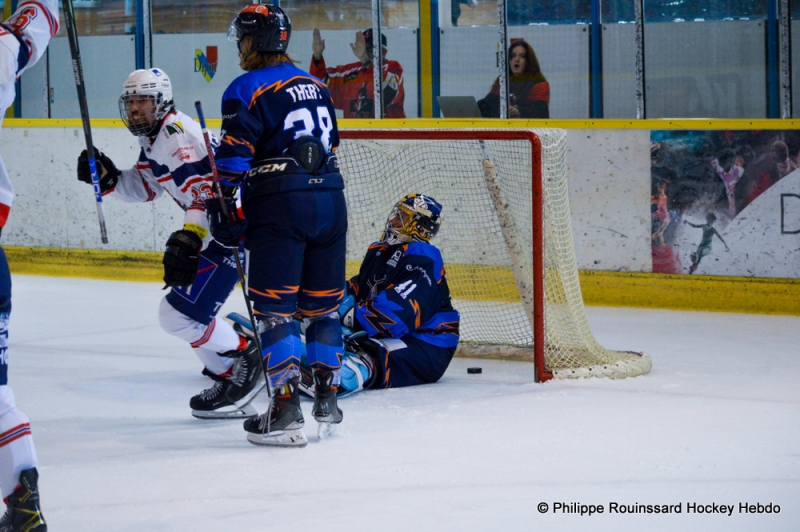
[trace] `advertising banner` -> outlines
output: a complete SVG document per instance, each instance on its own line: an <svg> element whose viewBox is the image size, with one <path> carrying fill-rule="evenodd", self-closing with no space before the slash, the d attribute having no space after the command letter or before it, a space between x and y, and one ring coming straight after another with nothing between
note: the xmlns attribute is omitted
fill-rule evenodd
<svg viewBox="0 0 800 532"><path fill-rule="evenodd" d="M789 130L731 131L666 131L652 130L651 135L651 246L654 273L687 274L798 278L800 272L800 131Z"/></svg>

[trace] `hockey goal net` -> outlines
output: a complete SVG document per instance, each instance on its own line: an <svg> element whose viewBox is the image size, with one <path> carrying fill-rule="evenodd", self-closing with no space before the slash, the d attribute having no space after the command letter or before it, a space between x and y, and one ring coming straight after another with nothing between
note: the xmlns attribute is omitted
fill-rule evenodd
<svg viewBox="0 0 800 532"><path fill-rule="evenodd" d="M461 314L460 356L533 357L537 380L596 376L619 378L647 373L652 365L648 354L610 351L598 344L591 331L584 311L571 228L565 156L566 131L560 129L454 130L341 130L339 161L345 178L349 220L348 243L348 274L355 274L368 245L380 237L387 214L399 199L410 192L430 195L443 205L443 224L434 242L442 252L454 306Z"/></svg>

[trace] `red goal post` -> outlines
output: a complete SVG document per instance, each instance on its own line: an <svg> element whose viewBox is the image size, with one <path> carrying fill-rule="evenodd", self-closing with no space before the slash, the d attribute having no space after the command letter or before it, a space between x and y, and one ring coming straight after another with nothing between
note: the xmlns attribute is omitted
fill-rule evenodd
<svg viewBox="0 0 800 532"><path fill-rule="evenodd" d="M462 313L460 355L525 358L534 360L536 381L589 376L626 377L646 373L650 367L649 356L640 353L612 352L599 346L591 333L583 309L572 238L566 178L566 131L557 129L340 129L339 161L345 179L349 221L348 262L356 269L369 243L379 238L388 212L401 196L411 193L428 193L443 204L443 226L434 243L442 250L455 307Z"/></svg>

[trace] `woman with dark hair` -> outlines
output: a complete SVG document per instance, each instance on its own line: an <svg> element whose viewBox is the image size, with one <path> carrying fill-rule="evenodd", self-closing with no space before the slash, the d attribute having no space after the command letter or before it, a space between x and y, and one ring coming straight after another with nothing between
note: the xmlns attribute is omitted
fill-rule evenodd
<svg viewBox="0 0 800 532"><path fill-rule="evenodd" d="M508 52L509 76L509 96L508 117L513 118L549 118L549 107L550 91L549 84L541 72L538 60L531 46L522 39L513 39ZM500 87L498 78L494 83L488 95L478 103L482 116L489 118L500 118Z"/></svg>

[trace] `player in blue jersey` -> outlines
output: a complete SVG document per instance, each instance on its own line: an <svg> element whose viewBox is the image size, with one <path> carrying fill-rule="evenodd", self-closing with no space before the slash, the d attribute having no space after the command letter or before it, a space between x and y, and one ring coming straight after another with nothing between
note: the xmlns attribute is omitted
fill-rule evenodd
<svg viewBox="0 0 800 532"><path fill-rule="evenodd" d="M0 521L0 531L14 532L23 530L33 532L46 532L47 526L41 512L39 503L37 458L28 417L17 407L14 394L8 383L8 327L11 308L11 277L5 253L0 247L0 497L5 501L7 510ZM51 39L58 31L58 2L54 0L21 0L18 5L16 11L0 25L0 126L6 110L14 103L16 92L15 82L23 72L34 65L44 54ZM12 185L3 162L0 157L0 229L5 226L14 196Z"/></svg>
<svg viewBox="0 0 800 532"><path fill-rule="evenodd" d="M268 411L245 422L248 441L257 445L302 446L307 443L298 392L302 346L295 313L304 320L308 359L313 372L316 396L312 412L320 427L341 422L343 414L337 405L336 396L343 345L338 308L344 292L347 216L343 181L335 154L339 141L334 107L329 91L321 81L295 66L286 51L291 31L290 19L279 7L251 3L233 21L228 37L237 43L243 75L232 81L222 98L222 135L217 160L221 180L227 184L241 187L246 226L244 240L248 258L248 291L258 322L264 366L274 393ZM215 235L223 231L224 222L210 227Z"/></svg>
<svg viewBox="0 0 800 532"><path fill-rule="evenodd" d="M160 324L166 332L187 342L205 367L203 372L215 380L213 385L190 399L191 415L203 419L246 418L257 413L250 402L265 385L257 345L237 334L228 323L215 315L239 281L232 249L224 246L211 237L205 201L212 196L212 170L201 128L193 119L175 108L171 82L166 73L158 68L136 70L124 81L119 102L120 116L131 133L138 138L140 150L135 166L120 171L109 157L95 149L100 190L104 197L113 197L128 202L150 202L167 192L184 211L183 227L169 235L163 260L165 284L172 288L162 300L158 311ZM78 180L92 184L87 153L85 149L78 159Z"/></svg>
<svg viewBox="0 0 800 532"><path fill-rule="evenodd" d="M453 308L441 253L430 241L440 228L442 205L429 196L411 193L399 201L388 217L381 240L370 245L358 274L348 281L347 294L339 310L346 333L346 352L341 369L340 396L368 388L402 387L436 382L442 377L454 354L459 340L459 313Z"/></svg>

